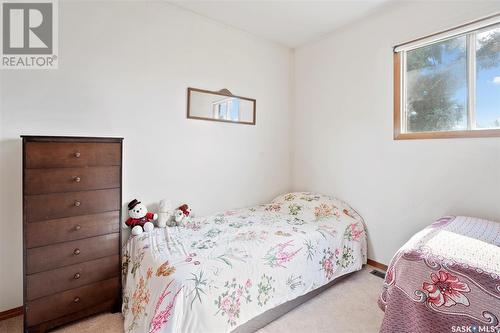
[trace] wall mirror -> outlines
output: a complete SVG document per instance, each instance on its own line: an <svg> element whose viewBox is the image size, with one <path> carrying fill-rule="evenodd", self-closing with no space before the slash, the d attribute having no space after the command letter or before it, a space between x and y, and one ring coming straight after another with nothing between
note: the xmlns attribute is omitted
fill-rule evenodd
<svg viewBox="0 0 500 333"><path fill-rule="evenodd" d="M250 98L233 95L229 90L225 89L218 91L212 91L193 88L188 88L187 105L187 117L191 119L197 119L244 124L255 125L256 121L256 100Z"/></svg>

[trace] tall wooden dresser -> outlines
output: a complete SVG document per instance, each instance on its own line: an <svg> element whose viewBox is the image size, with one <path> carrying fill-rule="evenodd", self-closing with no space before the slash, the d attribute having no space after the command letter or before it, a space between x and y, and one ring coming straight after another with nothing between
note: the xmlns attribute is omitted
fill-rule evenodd
<svg viewBox="0 0 500 333"><path fill-rule="evenodd" d="M53 327L100 312L120 310L121 302L120 254L121 242L122 138L112 138L23 136L23 213L24 289L24 332L43 332Z"/></svg>

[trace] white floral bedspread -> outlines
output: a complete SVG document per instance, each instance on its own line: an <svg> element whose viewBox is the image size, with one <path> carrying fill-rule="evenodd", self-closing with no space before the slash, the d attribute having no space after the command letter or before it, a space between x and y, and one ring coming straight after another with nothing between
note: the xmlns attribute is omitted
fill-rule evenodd
<svg viewBox="0 0 500 333"><path fill-rule="evenodd" d="M291 193L278 197L269 204L224 213L202 218L193 218L186 227L156 229L150 233L130 238L123 250L123 308L125 332L194 332L215 333L228 332L265 311L320 287L337 277L360 269L366 261L366 234L362 218L342 201L310 193Z"/></svg>

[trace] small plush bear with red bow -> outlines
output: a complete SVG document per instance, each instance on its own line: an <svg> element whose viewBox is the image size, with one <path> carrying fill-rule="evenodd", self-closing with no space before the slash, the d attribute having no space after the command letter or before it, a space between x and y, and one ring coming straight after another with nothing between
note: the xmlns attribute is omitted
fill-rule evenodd
<svg viewBox="0 0 500 333"><path fill-rule="evenodd" d="M187 219L189 218L191 213L191 209L187 204L183 204L175 210L174 215L175 224L178 226L185 224Z"/></svg>
<svg viewBox="0 0 500 333"><path fill-rule="evenodd" d="M131 231L132 235L139 235L144 232L149 232L154 229L153 221L158 219L158 215L154 213L148 212L146 206L136 199L133 199L128 205L129 214L129 218L126 222L126 225L132 228Z"/></svg>

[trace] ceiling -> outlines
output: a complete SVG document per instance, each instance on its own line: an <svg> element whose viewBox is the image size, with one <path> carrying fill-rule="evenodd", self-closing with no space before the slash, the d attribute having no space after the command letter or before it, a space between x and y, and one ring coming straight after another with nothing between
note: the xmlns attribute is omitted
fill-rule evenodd
<svg viewBox="0 0 500 333"><path fill-rule="evenodd" d="M336 0L324 1L296 1L292 0L270 1L244 1L240 0L208 1L179 0L170 2L178 6L219 22L259 36L266 39L294 48L324 35L346 24L364 17L385 4L391 0L341 1Z"/></svg>

